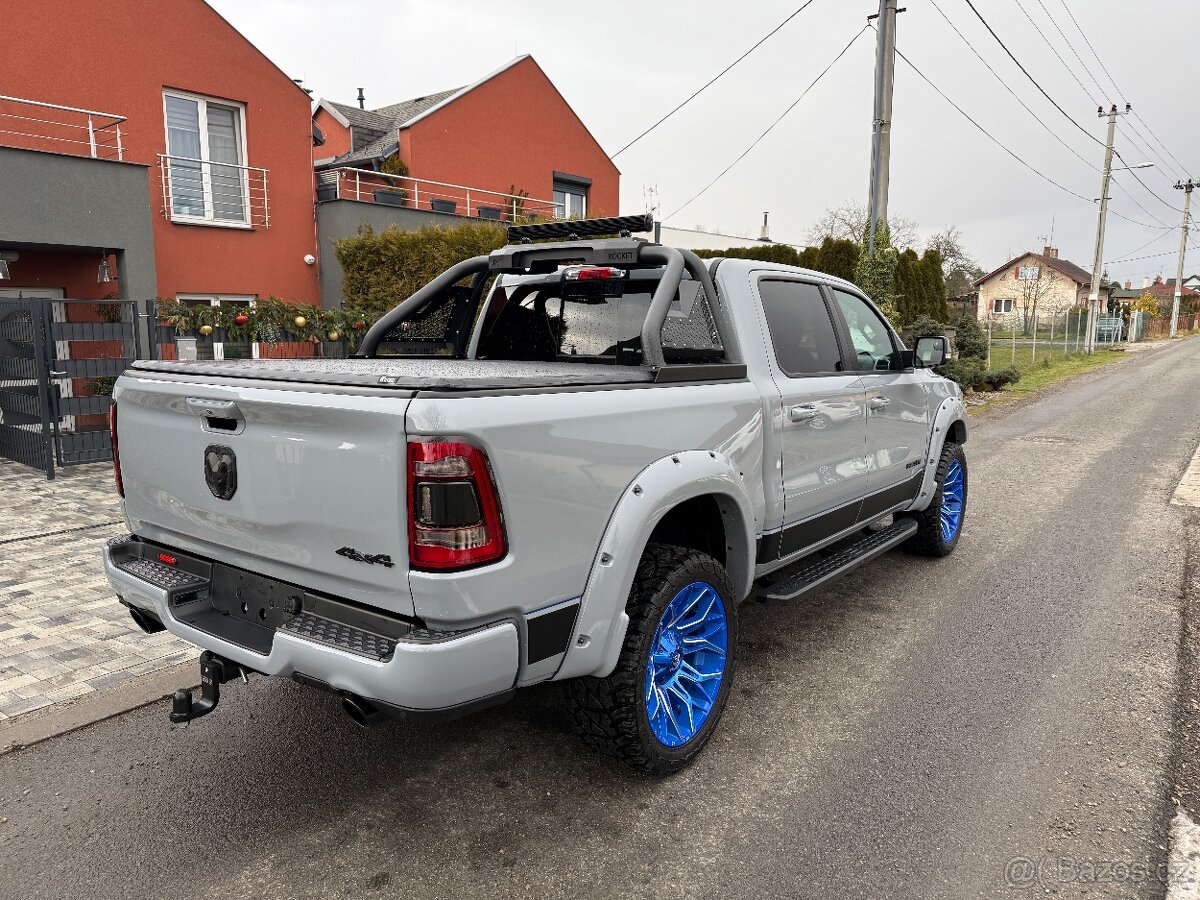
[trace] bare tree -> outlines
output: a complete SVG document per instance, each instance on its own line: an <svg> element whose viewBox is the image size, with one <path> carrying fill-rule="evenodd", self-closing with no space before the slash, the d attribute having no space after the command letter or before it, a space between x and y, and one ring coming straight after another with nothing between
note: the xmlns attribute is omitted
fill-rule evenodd
<svg viewBox="0 0 1200 900"><path fill-rule="evenodd" d="M1027 265L1018 267L1018 300L1023 334L1031 334L1035 332L1039 306L1043 312L1049 311L1053 316L1071 304L1065 302L1063 295L1065 280L1057 271L1045 265Z"/></svg>
<svg viewBox="0 0 1200 900"><path fill-rule="evenodd" d="M985 274L974 259L964 247L961 232L957 227L950 225L930 236L926 243L926 250L937 250L941 256L947 296L952 297L970 293L974 282Z"/></svg>
<svg viewBox="0 0 1200 900"><path fill-rule="evenodd" d="M819 245L826 236L861 243L870 218L866 205L846 201L838 207L827 209L808 231L807 240L811 245ZM916 223L912 220L897 216L889 216L888 223L890 229L892 245L901 249L907 248L915 245L918 231Z"/></svg>

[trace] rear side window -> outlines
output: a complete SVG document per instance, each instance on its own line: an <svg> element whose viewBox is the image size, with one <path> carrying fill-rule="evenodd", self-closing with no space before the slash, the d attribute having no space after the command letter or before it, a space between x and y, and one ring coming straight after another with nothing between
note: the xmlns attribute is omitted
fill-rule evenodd
<svg viewBox="0 0 1200 900"><path fill-rule="evenodd" d="M764 280L759 282L759 290L779 368L786 374L793 376L838 372L843 368L834 326L819 287L815 284L781 280Z"/></svg>
<svg viewBox="0 0 1200 900"><path fill-rule="evenodd" d="M584 297L565 294L560 283L519 284L496 288L487 309L478 354L480 358L511 360L566 361L642 365L641 332L658 279L640 278L614 284L608 294ZM714 362L721 360L724 352L709 305L698 282L683 279L665 320L660 338L667 363Z"/></svg>

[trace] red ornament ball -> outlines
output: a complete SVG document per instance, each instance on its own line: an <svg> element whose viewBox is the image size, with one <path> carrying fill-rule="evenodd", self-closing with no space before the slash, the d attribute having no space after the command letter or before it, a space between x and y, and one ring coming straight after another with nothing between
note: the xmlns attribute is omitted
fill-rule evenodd
<svg viewBox="0 0 1200 900"><path fill-rule="evenodd" d="M245 325L249 323L250 319L248 315L243 313L236 316L234 320L237 325Z"/></svg>
<svg viewBox="0 0 1200 900"><path fill-rule="evenodd" d="M361 321L357 321L353 323L353 328L356 330L362 330L366 327L365 322Z"/></svg>

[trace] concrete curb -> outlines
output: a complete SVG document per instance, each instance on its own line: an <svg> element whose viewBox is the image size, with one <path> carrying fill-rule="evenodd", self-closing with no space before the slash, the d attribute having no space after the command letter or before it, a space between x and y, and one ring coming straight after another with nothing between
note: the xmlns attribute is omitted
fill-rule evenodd
<svg viewBox="0 0 1200 900"><path fill-rule="evenodd" d="M0 723L0 756L122 714L168 697L181 687L197 687L200 681L197 660L190 660L120 685L64 703L52 705L46 709L31 712ZM163 722L167 724L167 711L164 707Z"/></svg>

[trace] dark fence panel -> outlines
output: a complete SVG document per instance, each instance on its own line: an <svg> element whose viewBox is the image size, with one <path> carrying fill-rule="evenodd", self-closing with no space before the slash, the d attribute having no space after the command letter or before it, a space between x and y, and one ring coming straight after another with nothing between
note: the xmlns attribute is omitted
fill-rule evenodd
<svg viewBox="0 0 1200 900"><path fill-rule="evenodd" d="M48 478L54 478L54 468L111 459L108 418L114 381L138 355L142 325L135 300L5 299L0 301L0 456L46 471Z"/></svg>

